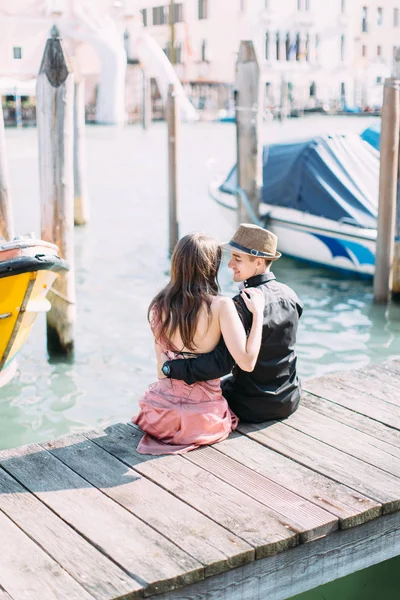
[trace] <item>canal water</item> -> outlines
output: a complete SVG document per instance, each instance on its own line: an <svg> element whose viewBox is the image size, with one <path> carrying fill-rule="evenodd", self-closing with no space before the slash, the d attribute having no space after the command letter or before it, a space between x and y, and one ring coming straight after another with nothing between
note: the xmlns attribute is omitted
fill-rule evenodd
<svg viewBox="0 0 400 600"><path fill-rule="evenodd" d="M146 319L147 306L154 295L168 280L167 239L167 141L165 124L157 123L146 133L136 126L124 128L87 127L87 173L91 212L90 225L75 230L77 298L76 354L73 362L53 362L46 357L45 320L40 317L20 356L18 373L14 380L0 391L0 449L47 440L58 436L129 419L137 410L137 400L156 375L152 339ZM298 337L299 371L304 378L340 370L354 368L400 356L400 306L377 307L372 304L372 282L344 276L283 257L274 266L275 276L295 289L305 306ZM207 182L212 174L227 173L235 160L235 130L231 124L199 123L183 125L181 140L181 195L180 216L181 234L200 230L227 241L232 231L207 193ZM35 129L10 130L7 139L16 228L19 233L34 231L40 233L37 141ZM399 558L298 596L298 600L371 600L397 597L395 582L400 565ZM337 131L359 132L372 122L371 118L312 117L264 125L264 141L269 142ZM225 263L221 270L220 283L225 294L237 292ZM377 585L381 578L388 590L382 594Z"/></svg>
<svg viewBox="0 0 400 600"><path fill-rule="evenodd" d="M39 318L20 356L18 375L0 391L0 448L16 446L129 419L137 410L137 400L156 374L152 340L146 318L147 306L156 292L168 279L167 240L167 141L165 124L157 123L146 133L136 126L124 128L87 127L87 173L91 213L89 226L75 229L77 296L77 323L75 360L70 363L48 361L46 349L44 319ZM313 268L292 259L281 258L274 267L276 276L295 289L305 306L298 337L299 371L305 377L362 366L400 355L400 306L378 307L372 304L372 281L343 276L325 269ZM181 201L180 210L181 234L201 230L226 241L233 232L207 193L207 181L213 173L226 173L235 159L235 130L231 124L199 123L183 125L181 140ZM16 228L19 233L34 231L39 234L39 192L36 129L8 129L7 140ZM360 131L371 122L370 118L312 117L265 125L264 141L294 138L330 131ZM221 270L220 282L224 293L233 295L237 289L225 264Z"/></svg>

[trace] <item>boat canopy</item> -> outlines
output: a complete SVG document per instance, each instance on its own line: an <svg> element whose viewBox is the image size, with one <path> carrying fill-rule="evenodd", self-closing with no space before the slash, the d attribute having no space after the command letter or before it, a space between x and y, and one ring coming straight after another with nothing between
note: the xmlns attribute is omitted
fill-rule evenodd
<svg viewBox="0 0 400 600"><path fill-rule="evenodd" d="M376 228L377 224L379 177L379 153L357 134L336 134L316 137L305 141L281 144L275 144L263 147L263 176L262 203L300 210L310 214L367 228ZM234 194L237 183L236 165L220 188L222 192Z"/></svg>
<svg viewBox="0 0 400 600"><path fill-rule="evenodd" d="M373 146L378 151L380 147L381 123L380 119L364 130L361 134L361 138Z"/></svg>

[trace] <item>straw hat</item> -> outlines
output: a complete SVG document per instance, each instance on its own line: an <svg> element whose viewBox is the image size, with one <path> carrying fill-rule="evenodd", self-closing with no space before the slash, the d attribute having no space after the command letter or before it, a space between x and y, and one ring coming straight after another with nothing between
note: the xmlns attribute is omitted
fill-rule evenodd
<svg viewBox="0 0 400 600"><path fill-rule="evenodd" d="M240 224L238 228L229 242L223 244L223 248L232 252L247 254L256 257L264 258L268 260L276 260L281 257L281 253L277 251L277 244L278 240L277 236L273 233L256 225L250 224Z"/></svg>

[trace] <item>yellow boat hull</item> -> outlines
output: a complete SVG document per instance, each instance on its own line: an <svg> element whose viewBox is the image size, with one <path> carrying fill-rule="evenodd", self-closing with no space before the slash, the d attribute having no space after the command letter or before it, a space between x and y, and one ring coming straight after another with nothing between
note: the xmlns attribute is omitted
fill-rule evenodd
<svg viewBox="0 0 400 600"><path fill-rule="evenodd" d="M66 264L56 256L57 247L35 240L25 244L7 243L0 247L0 386L10 379L9 374L15 370L15 357L25 342L31 330L38 313L50 311L51 305L46 297L60 270L67 268Z"/></svg>

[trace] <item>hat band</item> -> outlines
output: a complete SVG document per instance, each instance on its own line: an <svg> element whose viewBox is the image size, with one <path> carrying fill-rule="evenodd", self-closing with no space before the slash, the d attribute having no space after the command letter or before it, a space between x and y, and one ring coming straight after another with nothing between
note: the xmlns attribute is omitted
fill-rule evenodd
<svg viewBox="0 0 400 600"><path fill-rule="evenodd" d="M253 249L250 249L235 242L229 241L229 245L238 249L244 252L251 254L252 256L266 258L275 258L276 254L274 255L268 254L264 252Z"/></svg>

